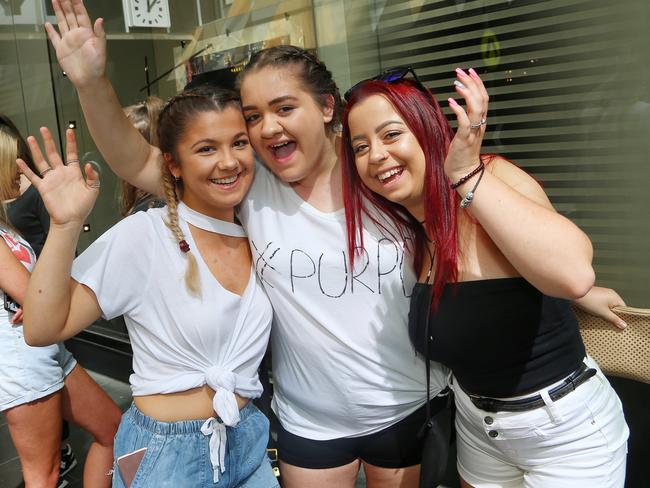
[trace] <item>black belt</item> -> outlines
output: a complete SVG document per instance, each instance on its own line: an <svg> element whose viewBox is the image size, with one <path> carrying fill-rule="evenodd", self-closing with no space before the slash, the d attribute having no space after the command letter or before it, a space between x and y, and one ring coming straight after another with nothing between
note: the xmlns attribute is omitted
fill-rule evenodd
<svg viewBox="0 0 650 488"><path fill-rule="evenodd" d="M517 412L533 410L544 406L545 402L539 394L530 397L514 400L502 400L470 394L468 393L469 398L476 407L487 412L491 412L495 413L501 411ZM589 368L584 362L578 369L562 381L563 382L547 392L552 401L556 401L573 391L580 385L595 375L597 371L593 368Z"/></svg>

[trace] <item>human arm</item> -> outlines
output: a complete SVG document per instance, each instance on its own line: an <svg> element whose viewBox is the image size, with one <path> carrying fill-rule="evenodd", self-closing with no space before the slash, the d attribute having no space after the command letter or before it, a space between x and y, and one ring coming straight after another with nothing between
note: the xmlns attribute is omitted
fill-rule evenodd
<svg viewBox="0 0 650 488"><path fill-rule="evenodd" d="M27 285L23 306L24 315L23 324L26 343L31 345L40 346L59 342L73 336L89 325L101 315L101 309L92 291L71 279L70 273L78 239L82 227L97 197L99 180L89 164L85 167L87 178L85 182L78 164L64 165L56 150L55 144L49 131L42 127L41 132L47 157L46 161L35 139L31 136L27 139L36 167L45 176L41 177L34 174L22 159L17 161L18 166L39 192L51 217L50 230L43 249ZM76 144L73 131L69 129L66 133L66 161L77 160Z"/></svg>
<svg viewBox="0 0 650 488"><path fill-rule="evenodd" d="M613 312L612 309L619 306L627 306L615 290L608 288L594 286L585 296L574 301L573 303L592 315L603 318L618 328L623 329L627 328L627 323Z"/></svg>
<svg viewBox="0 0 650 488"><path fill-rule="evenodd" d="M518 273L543 293L552 296L574 299L584 296L593 286L594 274L591 264L592 248L589 238L573 223L556 212L541 187L534 179L505 159L496 156L485 170L471 205L467 209ZM475 128L470 128L487 114L487 93L479 77L472 70L469 75L460 71L458 78L464 86L455 89L467 101L467 111L450 98L450 106L458 121L458 130L450 146L445 165L445 171L450 181L455 182L471 172L477 165L480 157L480 148L486 125ZM478 182L478 174L458 187L457 192L463 198Z"/></svg>
<svg viewBox="0 0 650 488"><path fill-rule="evenodd" d="M149 144L139 132L129 121L123 111L113 88L105 73L106 63L106 38L103 28L103 19L98 18L93 25L81 0L52 0L59 31L46 21L45 28L55 50L59 64L75 87L91 135L103 157L117 175L131 184L155 195L163 195L160 173L162 158L159 148Z"/></svg>

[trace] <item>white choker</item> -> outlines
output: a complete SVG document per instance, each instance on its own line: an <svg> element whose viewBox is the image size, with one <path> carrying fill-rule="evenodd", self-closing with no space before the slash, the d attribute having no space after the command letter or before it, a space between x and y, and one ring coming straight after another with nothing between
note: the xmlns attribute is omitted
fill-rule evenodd
<svg viewBox="0 0 650 488"><path fill-rule="evenodd" d="M215 233L233 237L246 237L245 231L241 225L217 219L200 213L190 208L182 202L178 202L178 215L189 224L200 229Z"/></svg>

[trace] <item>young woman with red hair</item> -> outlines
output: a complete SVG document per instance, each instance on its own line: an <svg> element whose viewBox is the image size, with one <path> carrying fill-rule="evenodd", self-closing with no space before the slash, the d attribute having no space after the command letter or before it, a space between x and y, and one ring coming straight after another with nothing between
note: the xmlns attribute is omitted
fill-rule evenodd
<svg viewBox="0 0 650 488"><path fill-rule="evenodd" d="M417 81L405 78L406 69L396 78L395 72L359 84L349 91L343 118L343 167L349 256L362 244L363 218L375 218L377 208L395 224L402 239L410 236L419 280L413 291L409 319L410 336L418 352L451 368L457 411L458 467L463 486L494 487L624 486L627 428L618 397L592 359L587 357L569 301L584 296L593 286L592 249L589 239L571 221L556 213L538 182L501 156L479 154L486 124L488 97L482 82L474 70L457 70L456 90L466 101L466 110L453 99L448 102L459 123L455 135L434 96Z"/></svg>

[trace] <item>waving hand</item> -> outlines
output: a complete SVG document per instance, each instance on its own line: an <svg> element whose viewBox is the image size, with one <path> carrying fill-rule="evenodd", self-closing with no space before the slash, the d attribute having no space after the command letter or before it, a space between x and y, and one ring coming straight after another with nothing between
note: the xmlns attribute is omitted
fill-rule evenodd
<svg viewBox="0 0 650 488"><path fill-rule="evenodd" d="M52 0L58 26L58 31L48 22L44 23L47 34L55 49L59 64L75 87L79 88L103 76L106 63L106 39L103 27L103 19L98 18L93 25L87 12L81 0Z"/></svg>
<svg viewBox="0 0 650 488"><path fill-rule="evenodd" d="M485 131L489 97L481 79L472 68L467 72L459 68L456 72L455 88L457 93L465 99L466 105L466 110L452 98L448 100L450 108L456 116L458 124L457 132L450 146L444 165L445 171L452 181L456 181L461 177L467 174L478 165L480 158L481 145Z"/></svg>
<svg viewBox="0 0 650 488"><path fill-rule="evenodd" d="M55 143L49 130L44 127L40 129L47 160L44 156L35 138L31 136L27 138L34 162L41 176L33 173L22 159L17 159L17 164L22 172L40 193L51 219L52 225L62 226L83 224L90 212L99 193L99 182L98 175L88 162L85 166L86 180L84 180L77 154L76 139L72 130L66 131L66 159L65 164L56 149Z"/></svg>

